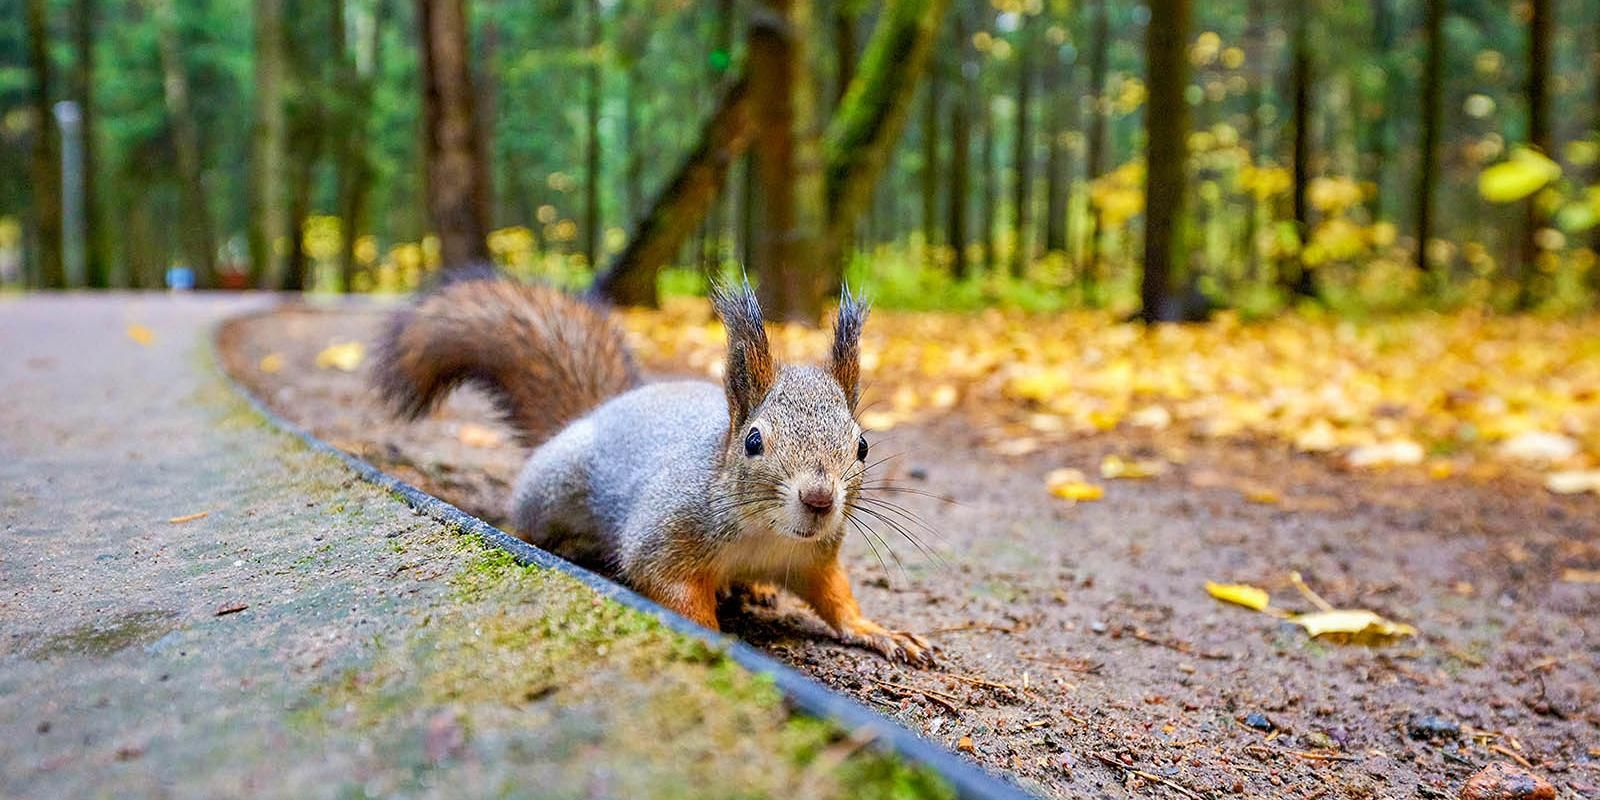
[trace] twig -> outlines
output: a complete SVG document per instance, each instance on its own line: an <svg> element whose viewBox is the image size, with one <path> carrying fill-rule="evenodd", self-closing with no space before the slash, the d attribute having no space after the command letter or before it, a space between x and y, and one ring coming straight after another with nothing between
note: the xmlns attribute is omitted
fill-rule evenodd
<svg viewBox="0 0 1600 800"><path fill-rule="evenodd" d="M1277 754L1290 755L1309 760L1347 762L1358 762L1362 760L1359 756L1344 754L1272 748L1261 745L1248 745L1247 750L1266 752L1270 754Z"/></svg>
<svg viewBox="0 0 1600 800"><path fill-rule="evenodd" d="M1492 744L1487 746L1488 750L1501 754L1512 759L1527 769L1533 769L1532 763L1520 754L1511 749L1499 744Z"/></svg>
<svg viewBox="0 0 1600 800"><path fill-rule="evenodd" d="M900 684L875 678L868 678L873 682L899 691L904 694L921 694L930 700L943 706L953 713L960 714L955 703L960 702L960 698L939 691Z"/></svg>
<svg viewBox="0 0 1600 800"><path fill-rule="evenodd" d="M1182 785L1165 778L1159 775L1132 767L1101 753L1093 753L1094 757L1106 764L1150 782L1165 786L1193 800L1205 800L1204 796Z"/></svg>
<svg viewBox="0 0 1600 800"><path fill-rule="evenodd" d="M969 684L989 688L1001 689L1013 692L1017 692L1016 687L1006 684L964 675L946 673L943 677Z"/></svg>
<svg viewBox="0 0 1600 800"><path fill-rule="evenodd" d="M1303 580L1301 574L1297 571L1292 571L1289 576L1291 582L1311 604L1323 612L1333 612L1336 608L1312 590Z"/></svg>
<svg viewBox="0 0 1600 800"><path fill-rule="evenodd" d="M171 517L166 521L170 524L181 524L205 518L209 515L209 511L203 511L186 515Z"/></svg>
<svg viewBox="0 0 1600 800"><path fill-rule="evenodd" d="M958 625L935 628L927 632L931 634L950 633L974 630L978 630L1013 634L1017 632L1015 628L980 622L969 622Z"/></svg>
<svg viewBox="0 0 1600 800"><path fill-rule="evenodd" d="M1140 641L1164 647L1186 655L1191 655L1210 660L1230 660L1232 656L1226 653L1208 652L1195 650L1192 645L1184 642L1163 640L1141 629L1134 629L1129 633L1132 637Z"/></svg>

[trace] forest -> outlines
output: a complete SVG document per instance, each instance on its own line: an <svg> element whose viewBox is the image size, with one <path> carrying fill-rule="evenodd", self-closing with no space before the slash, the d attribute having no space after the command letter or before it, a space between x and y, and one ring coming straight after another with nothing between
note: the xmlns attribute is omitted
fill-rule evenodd
<svg viewBox="0 0 1600 800"><path fill-rule="evenodd" d="M842 282L869 287L879 303L911 308L1099 308L1148 320L1198 319L1221 307L1259 315L1308 304L1355 312L1432 308L1570 311L1593 306L1600 284L1600 5L1579 0L1336 0L1219 2L1100 0L748 0L418 0L0 0L0 282L7 286L266 289L327 292L406 292L435 270L479 260L639 306L704 288L707 277L743 271L759 283L771 316L814 322Z"/></svg>

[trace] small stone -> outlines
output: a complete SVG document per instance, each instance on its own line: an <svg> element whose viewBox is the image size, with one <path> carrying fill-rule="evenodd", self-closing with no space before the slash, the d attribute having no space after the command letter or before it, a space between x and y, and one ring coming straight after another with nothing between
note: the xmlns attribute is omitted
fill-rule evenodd
<svg viewBox="0 0 1600 800"><path fill-rule="evenodd" d="M914 480L923 481L928 478L928 472L926 468L919 466L910 469L907 476Z"/></svg>
<svg viewBox="0 0 1600 800"><path fill-rule="evenodd" d="M1325 733L1321 732L1310 732L1304 738L1305 744L1312 749L1337 749L1339 745L1332 737Z"/></svg>
<svg viewBox="0 0 1600 800"><path fill-rule="evenodd" d="M1411 739L1419 741L1431 741L1443 739L1457 739L1460 734L1460 727L1458 723L1452 720L1432 715L1413 715L1407 722L1407 732Z"/></svg>
<svg viewBox="0 0 1600 800"><path fill-rule="evenodd" d="M1246 726L1259 731L1270 732L1277 729L1276 725L1266 714L1259 712L1249 712L1242 720Z"/></svg>
<svg viewBox="0 0 1600 800"><path fill-rule="evenodd" d="M1556 791L1552 785L1541 778L1513 765L1498 762L1492 764L1470 777L1459 793L1460 800L1556 800Z"/></svg>

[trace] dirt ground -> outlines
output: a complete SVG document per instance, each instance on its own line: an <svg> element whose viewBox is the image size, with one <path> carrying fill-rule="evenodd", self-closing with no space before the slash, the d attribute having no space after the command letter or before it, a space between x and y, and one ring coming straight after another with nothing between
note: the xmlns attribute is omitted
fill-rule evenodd
<svg viewBox="0 0 1600 800"><path fill-rule="evenodd" d="M892 497L936 532L921 534L931 556L887 529L880 532L895 553L879 555L859 536L845 550L863 608L883 624L918 631L938 646L939 666L918 671L839 644L792 598L772 610L725 607L723 627L951 748L1049 797L1455 797L1468 776L1492 761L1521 762L1554 784L1563 798L1600 798L1600 585L1562 579L1565 570L1600 570L1600 498L1559 497L1521 480L1430 480L1412 473L1352 474L1280 445L1190 440L1177 434L1107 433L1013 458L996 454L991 432L956 414L874 437L876 453L900 452L888 475L929 494ZM465 393L419 424L395 424L366 388L364 372L316 368L317 353L335 342L374 340L379 313L288 310L239 322L224 334L223 356L231 372L281 413L327 439L491 521L503 521L508 488L526 452L505 440L482 398ZM1270 589L1276 606L1310 611L1287 577L1296 570L1335 606L1368 608L1419 629L1418 637L1380 648L1313 642L1296 626L1209 598L1204 581L1252 583ZM1094 473L1104 456L1158 454L1179 464L1156 479L1108 482L1104 500L1072 505L1045 492L1045 474L1062 466ZM1257 489L1272 490L1279 502L1250 502Z"/></svg>

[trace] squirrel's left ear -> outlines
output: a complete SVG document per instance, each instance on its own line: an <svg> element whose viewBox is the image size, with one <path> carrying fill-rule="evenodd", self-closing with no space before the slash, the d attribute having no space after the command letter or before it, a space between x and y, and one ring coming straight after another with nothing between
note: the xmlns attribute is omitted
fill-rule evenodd
<svg viewBox="0 0 1600 800"><path fill-rule="evenodd" d="M834 327L834 337L831 349L830 370L843 391L851 408L855 407L859 398L860 354L860 335L869 311L868 306L859 295L853 295L846 286L842 292L837 318Z"/></svg>

